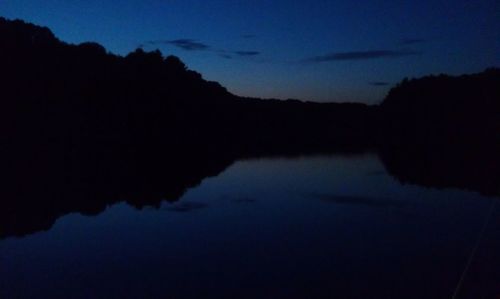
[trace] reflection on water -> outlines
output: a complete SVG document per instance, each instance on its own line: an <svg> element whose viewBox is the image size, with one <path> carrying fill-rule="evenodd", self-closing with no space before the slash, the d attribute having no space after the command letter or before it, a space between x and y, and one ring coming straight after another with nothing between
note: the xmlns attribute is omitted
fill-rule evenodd
<svg viewBox="0 0 500 299"><path fill-rule="evenodd" d="M450 298L455 290L490 207L497 199L458 189L435 189L413 185L403 185L388 173L376 154L238 160L218 175L206 178L195 188L196 180L183 186L191 187L175 201L160 200L150 208L136 209L134 203L117 199L104 204L103 212L95 216L86 216L76 212L80 209L67 209L49 230L16 237L12 232L0 241L0 298L120 298L127 297L194 298ZM496 205L463 284L460 298L493 298L500 293L500 212Z"/></svg>

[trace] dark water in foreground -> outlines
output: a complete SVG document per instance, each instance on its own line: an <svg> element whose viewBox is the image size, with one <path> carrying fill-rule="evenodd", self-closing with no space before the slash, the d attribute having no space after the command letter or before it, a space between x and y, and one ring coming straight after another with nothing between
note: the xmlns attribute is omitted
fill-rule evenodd
<svg viewBox="0 0 500 299"><path fill-rule="evenodd" d="M189 190L175 203L164 202L159 209L149 208L138 210L124 203L113 204L96 217L71 214L60 217L50 230L19 237L10 237L0 240L0 298L306 298L452 298L487 218L492 213L456 298L500 298L500 205L498 199L456 189L440 190L401 184L387 173L376 155L366 154L354 156L322 156L287 159L262 159L237 161L218 176L204 179L200 185Z"/></svg>

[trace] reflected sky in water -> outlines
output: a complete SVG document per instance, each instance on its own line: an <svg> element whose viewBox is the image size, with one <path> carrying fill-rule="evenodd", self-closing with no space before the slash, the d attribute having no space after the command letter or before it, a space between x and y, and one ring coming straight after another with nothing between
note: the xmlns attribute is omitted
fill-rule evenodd
<svg viewBox="0 0 500 299"><path fill-rule="evenodd" d="M176 203L164 202L159 209L147 208L138 211L124 203L112 205L105 212L93 217L71 214L61 217L49 231L36 233L25 237L0 240L0 298L122 298L126 297L205 298L451 298L492 203L498 200L481 196L473 192L429 189L412 185L402 185L386 174L383 166L374 154L352 156L324 156L283 159L276 158L238 161L218 176L205 179L200 186L190 190ZM495 203L492 216L463 285L463 299L472 294L491 298L500 293L500 215Z"/></svg>

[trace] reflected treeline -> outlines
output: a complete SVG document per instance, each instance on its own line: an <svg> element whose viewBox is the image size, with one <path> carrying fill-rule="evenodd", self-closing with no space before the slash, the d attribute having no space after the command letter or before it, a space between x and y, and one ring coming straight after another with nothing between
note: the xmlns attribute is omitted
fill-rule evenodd
<svg viewBox="0 0 500 299"><path fill-rule="evenodd" d="M476 144L429 144L425 146L417 144L408 144L403 147L380 147L377 151L388 173L402 183L413 184L433 188L455 188L482 193L482 195L500 197L500 144Z"/></svg>
<svg viewBox="0 0 500 299"><path fill-rule="evenodd" d="M20 236L50 228L57 219L65 214L77 212L87 215L94 215L104 211L106 207L119 202L125 202L139 209L148 206L158 208L163 201L177 201L189 188L197 186L205 178L218 175L238 159L277 156L291 157L312 154L353 154L360 153L367 148L341 147L334 145L296 147L292 144L282 144L279 148L276 144L258 148L245 146L238 148L223 143L214 144L197 143L193 141L186 145L159 143L138 146L121 144L104 147L100 144L25 144L22 148L17 145L15 149L3 150L2 159L0 194L1 198L0 221L0 238L11 236Z"/></svg>
<svg viewBox="0 0 500 299"><path fill-rule="evenodd" d="M322 104L292 100L284 101L243 98L231 94L216 82L205 81L200 74L190 70L175 56L163 57L159 51L149 53L138 50L124 57L111 54L99 45L92 43L72 45L59 41L48 29L19 21L10 21L0 18L0 82L1 86L0 133L0 238L23 235L50 228L57 218L68 213L97 214L115 202L125 201L135 207L158 206L163 200L176 201L189 188L197 185L206 177L217 175L238 159L269 156L289 156L328 153L357 153L367 151L379 152L390 173L403 181L429 186L462 188L498 196L499 161L498 152L500 71L492 69L478 75L455 78L444 76L404 81L391 92L384 104L376 108L361 104ZM449 88L459 88L460 92L446 93ZM475 90L482 90L474 96L471 92ZM453 96L460 105L453 105Z"/></svg>
<svg viewBox="0 0 500 299"><path fill-rule="evenodd" d="M104 211L106 207L119 202L125 202L139 209L148 206L158 208L163 201L176 201L190 188L197 186L205 178L218 175L234 162L241 159L276 156L291 157L318 154L356 154L376 150L389 174L402 182L436 188L456 188L479 192L485 195L500 196L499 180L500 174L499 151L479 149L463 148L400 148L342 147L326 144L315 147L296 147L284 143L281 148L275 146L263 147L253 152L244 147L238 149L220 145L192 144L188 146L166 146L133 148L129 146L103 147L96 145L91 147L60 145L19 148L14 152L3 151L1 177L0 238L11 236L20 236L49 229L58 218L69 213L77 212L87 215L94 215Z"/></svg>

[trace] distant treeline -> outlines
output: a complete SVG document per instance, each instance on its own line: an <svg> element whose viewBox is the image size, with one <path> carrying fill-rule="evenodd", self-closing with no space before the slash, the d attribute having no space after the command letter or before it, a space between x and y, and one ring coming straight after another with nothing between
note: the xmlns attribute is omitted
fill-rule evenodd
<svg viewBox="0 0 500 299"><path fill-rule="evenodd" d="M32 129L35 136L46 134L53 138L61 137L88 142L85 138L125 139L129 142L207 142L214 140L246 146L286 142L313 146L327 142L354 146L405 140L442 141L444 137L451 141L466 138L494 139L490 132L498 132L500 104L500 70L491 68L480 74L455 77L441 75L403 81L391 90L380 106L350 103L342 104L331 103L323 104L293 100L284 101L243 98L230 93L218 83L204 80L200 74L187 68L181 60L174 56L163 57L159 51L148 52L138 49L124 57L113 55L96 43L69 44L59 41L49 29L20 21L11 21L0 18L0 75L3 127L8 135L17 132L29 135Z"/></svg>
<svg viewBox="0 0 500 299"><path fill-rule="evenodd" d="M500 139L500 68L490 68L481 73L454 77L445 75L431 76L411 80L405 79L395 87L391 89L381 105L380 122L384 132L392 135L397 142L404 140L416 141L426 143L432 142L449 143L477 142L498 143Z"/></svg>

